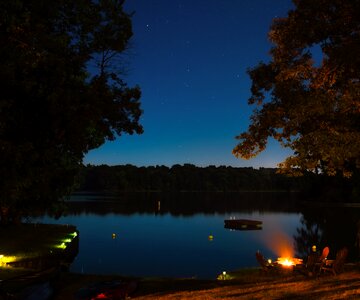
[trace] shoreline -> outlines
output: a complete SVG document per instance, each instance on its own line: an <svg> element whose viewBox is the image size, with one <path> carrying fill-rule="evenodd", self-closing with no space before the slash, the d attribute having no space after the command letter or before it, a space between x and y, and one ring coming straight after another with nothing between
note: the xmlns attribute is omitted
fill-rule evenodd
<svg viewBox="0 0 360 300"><path fill-rule="evenodd" d="M355 264L348 264L346 270L342 273L337 275L327 274L309 277L301 274L285 272L281 274L264 274L259 268L247 269L242 269L229 273L232 279L228 280L208 280L192 279L158 278L146 277L148 278L128 278L115 275L87 275L72 273L64 273L61 280L62 284L54 298L55 300L68 299L73 299L74 294L81 288L90 284L104 280L118 280L129 281L136 280L138 284L137 289L129 296L133 299L156 299L160 300L183 299L192 299L196 300L205 299L214 299L225 298L229 300L236 299L355 299L360 299L360 262Z"/></svg>
<svg viewBox="0 0 360 300"><path fill-rule="evenodd" d="M137 277L127 277L119 275L103 275L74 273L62 271L51 280L54 289L53 300L70 299L76 299L75 294L80 290L97 283L115 281L126 283L136 282L136 289L129 296L133 299L156 299L160 300L183 299L214 299L225 298L229 300L236 299L360 299L360 261L355 263L347 263L344 272L336 275L328 274L322 274L318 276L308 276L295 272L265 273L259 268L241 269L227 273L227 280L184 278Z"/></svg>

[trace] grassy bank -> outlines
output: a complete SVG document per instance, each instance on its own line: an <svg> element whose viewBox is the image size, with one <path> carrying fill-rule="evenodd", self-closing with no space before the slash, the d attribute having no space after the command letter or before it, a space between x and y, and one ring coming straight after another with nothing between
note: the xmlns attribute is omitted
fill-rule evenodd
<svg viewBox="0 0 360 300"><path fill-rule="evenodd" d="M0 280L4 280L15 276L19 276L24 273L28 273L32 270L38 270L50 267L52 265L58 265L62 262L67 261L71 261L78 251L78 240L75 226L40 224L20 224L0 227Z"/></svg>
<svg viewBox="0 0 360 300"><path fill-rule="evenodd" d="M262 273L259 269L241 270L230 274L233 279L229 280L217 280L173 279L153 278L137 279L138 285L137 289L134 293L130 295L132 299L136 299L140 300L145 299L172 300L185 299L201 300L206 299L226 299L230 300L235 299L360 299L360 264L348 265L346 271L338 275L322 275L318 277L308 277L300 274L290 273L271 275ZM135 279L128 279L117 276L108 276L86 275L68 273L62 275L61 279L58 283L58 290L55 299L74 299L74 294L81 288L95 282L111 280L122 280L127 281Z"/></svg>

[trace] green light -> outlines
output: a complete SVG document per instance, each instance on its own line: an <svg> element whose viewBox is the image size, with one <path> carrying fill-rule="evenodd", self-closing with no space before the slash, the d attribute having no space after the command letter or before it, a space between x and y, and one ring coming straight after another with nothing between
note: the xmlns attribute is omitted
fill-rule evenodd
<svg viewBox="0 0 360 300"><path fill-rule="evenodd" d="M77 235L77 232L74 232L70 234L74 239Z"/></svg>
<svg viewBox="0 0 360 300"><path fill-rule="evenodd" d="M57 247L55 248L66 249L67 246L66 245L63 241L60 245L54 246Z"/></svg>
<svg viewBox="0 0 360 300"><path fill-rule="evenodd" d="M70 239L66 239L62 240L64 243L71 243L72 240Z"/></svg>

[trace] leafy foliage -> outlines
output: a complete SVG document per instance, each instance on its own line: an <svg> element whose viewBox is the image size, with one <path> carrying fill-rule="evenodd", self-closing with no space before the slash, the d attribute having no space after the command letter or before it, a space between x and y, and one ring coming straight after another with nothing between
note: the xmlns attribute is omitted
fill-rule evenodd
<svg viewBox="0 0 360 300"><path fill-rule="evenodd" d="M265 149L269 137L276 139L284 146L294 150L294 155L287 158L280 166L284 172L299 175L305 171L320 172L329 175L341 174L348 177L360 168L360 56L360 0L293 0L295 8L289 12L287 17L274 19L269 36L274 45L271 51L271 60L267 63L262 63L248 71L252 81L250 105L256 105L248 130L237 137L239 144L232 150L235 156L249 159Z"/></svg>
<svg viewBox="0 0 360 300"><path fill-rule="evenodd" d="M345 246L350 250L350 255L349 259L357 259L359 254L354 243L356 239L358 229L356 225L358 221L358 212L356 208L333 207L315 206L304 206L301 210L301 226L297 228L297 232L294 238L295 245L297 253L300 257L307 258L312 245L317 245L318 251L320 251L326 246L330 247L330 257L335 258L336 252Z"/></svg>
<svg viewBox="0 0 360 300"><path fill-rule="evenodd" d="M142 133L142 127L138 124L141 113L139 98L141 93L138 87L130 88L121 80L119 72L115 72L111 61L125 51L132 33L130 16L122 10L123 1L107 0L66 0L52 1L22 0L5 0L0 2L0 79L3 87L0 96L0 201L2 212L21 208L32 207L36 204L48 204L69 192L84 154L91 149L98 147L107 140L112 140L124 133Z"/></svg>

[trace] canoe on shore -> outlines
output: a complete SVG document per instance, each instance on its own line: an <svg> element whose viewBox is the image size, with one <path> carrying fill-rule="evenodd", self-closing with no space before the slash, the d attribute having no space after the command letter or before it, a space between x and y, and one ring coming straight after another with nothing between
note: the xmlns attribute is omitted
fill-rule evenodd
<svg viewBox="0 0 360 300"><path fill-rule="evenodd" d="M262 226L262 221L255 220L241 219L229 219L224 221L225 224L224 227L229 229L246 230L260 230L262 229L261 224Z"/></svg>

